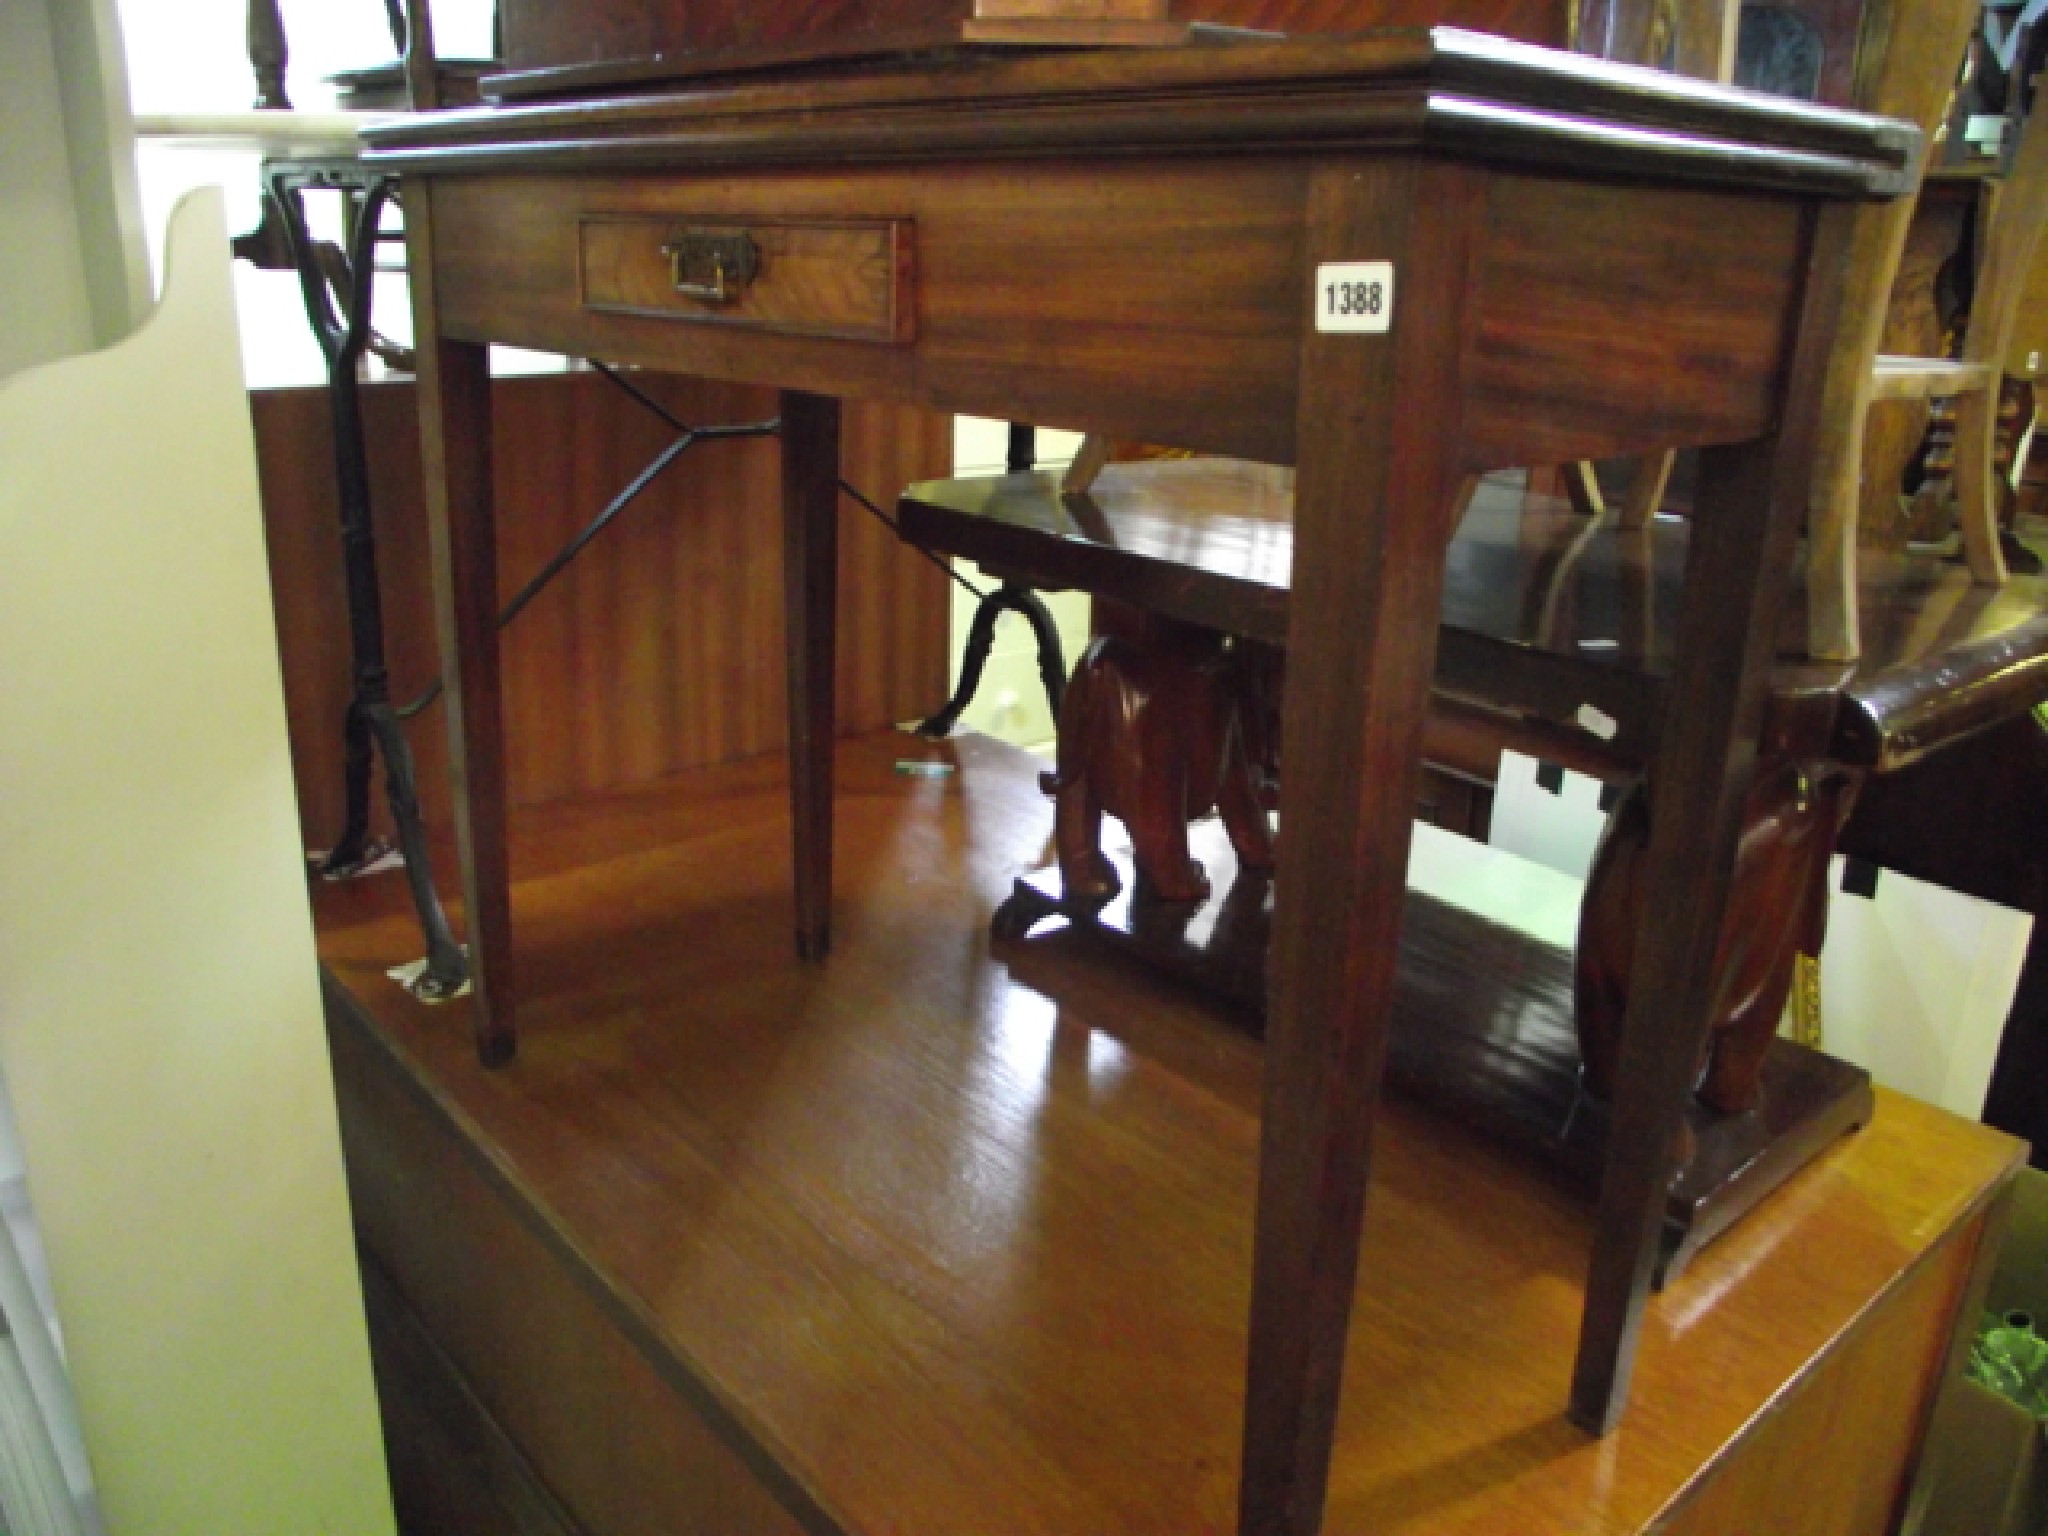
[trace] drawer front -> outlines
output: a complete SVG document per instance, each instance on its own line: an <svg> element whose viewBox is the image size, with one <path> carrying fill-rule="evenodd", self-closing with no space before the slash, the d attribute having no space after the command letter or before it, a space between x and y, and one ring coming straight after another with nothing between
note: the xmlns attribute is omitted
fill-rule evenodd
<svg viewBox="0 0 2048 1536"><path fill-rule="evenodd" d="M730 218L592 214L579 223L580 294L586 310L787 334L904 343L915 339L913 224L905 218L864 221L734 221Z"/></svg>

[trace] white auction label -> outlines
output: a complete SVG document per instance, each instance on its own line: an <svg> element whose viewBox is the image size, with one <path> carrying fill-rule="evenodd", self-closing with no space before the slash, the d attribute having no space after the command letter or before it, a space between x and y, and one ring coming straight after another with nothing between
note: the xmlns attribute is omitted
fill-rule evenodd
<svg viewBox="0 0 2048 1536"><path fill-rule="evenodd" d="M1384 333L1390 331L1394 302L1394 265L1391 261L1324 263L1317 267L1315 299L1316 330L1326 333Z"/></svg>

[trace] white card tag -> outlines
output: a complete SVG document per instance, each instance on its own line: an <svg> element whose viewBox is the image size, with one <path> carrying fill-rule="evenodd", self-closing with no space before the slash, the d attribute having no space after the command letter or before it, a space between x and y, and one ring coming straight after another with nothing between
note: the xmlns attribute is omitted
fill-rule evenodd
<svg viewBox="0 0 2048 1536"><path fill-rule="evenodd" d="M1325 333L1385 333L1390 330L1394 304L1394 265L1390 261L1323 263L1317 269L1315 291L1316 330Z"/></svg>

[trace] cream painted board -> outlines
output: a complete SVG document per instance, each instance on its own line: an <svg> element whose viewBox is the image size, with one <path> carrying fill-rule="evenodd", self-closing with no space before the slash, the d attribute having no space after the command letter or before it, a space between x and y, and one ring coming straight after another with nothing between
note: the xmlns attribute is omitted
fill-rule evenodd
<svg viewBox="0 0 2048 1536"><path fill-rule="evenodd" d="M1590 776L1567 772L1556 793L1539 784L1537 760L1516 751L1504 751L1500 760L1488 840L1493 847L1556 870L1581 882L1587 877L1606 817L1599 804L1602 786Z"/></svg>
<svg viewBox="0 0 2048 1536"><path fill-rule="evenodd" d="M342 1172L290 772L247 405L239 370L221 199L202 192L177 212L164 301L136 335L106 351L17 374L0 393L0 784L0 1065L12 1090L103 1509L114 1536L251 1536L303 1532L380 1536L393 1530Z"/></svg>
<svg viewBox="0 0 2048 1536"><path fill-rule="evenodd" d="M1548 866L1419 821L1413 825L1408 880L1410 888L1561 949L1574 949L1584 882Z"/></svg>
<svg viewBox="0 0 2048 1536"><path fill-rule="evenodd" d="M1873 899L1846 894L1840 888L1843 861L1837 858L1832 874L1828 936L1822 955L1822 1011L1827 1050L1866 1067L1880 1083L1905 1090L1969 1119L1981 1116L1998 1049L2025 956L2032 919L2020 912L1892 872L1882 870Z"/></svg>

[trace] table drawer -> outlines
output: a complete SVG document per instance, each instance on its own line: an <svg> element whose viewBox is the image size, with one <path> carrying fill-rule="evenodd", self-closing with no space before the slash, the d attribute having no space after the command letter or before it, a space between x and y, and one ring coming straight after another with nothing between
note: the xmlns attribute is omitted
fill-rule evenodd
<svg viewBox="0 0 2048 1536"><path fill-rule="evenodd" d="M910 220L786 221L707 217L592 214L579 224L579 260L582 304L588 310L787 334L906 343L914 338L913 225Z"/></svg>

